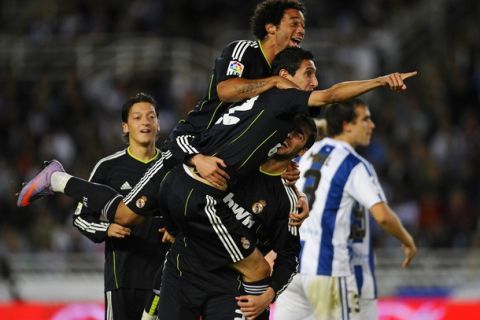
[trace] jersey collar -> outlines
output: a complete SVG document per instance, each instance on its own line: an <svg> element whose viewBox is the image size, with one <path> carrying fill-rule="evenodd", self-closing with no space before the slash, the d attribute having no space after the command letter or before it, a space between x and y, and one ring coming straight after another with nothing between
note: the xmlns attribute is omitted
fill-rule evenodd
<svg viewBox="0 0 480 320"><path fill-rule="evenodd" d="M328 144L330 144L345 148L346 149L347 149L353 153L356 154L356 152L354 148L348 143L344 141L338 140L328 137L327 137L322 140L324 141Z"/></svg>
<svg viewBox="0 0 480 320"><path fill-rule="evenodd" d="M127 147L127 152L129 156L136 160L145 164L146 164L152 161L157 159L160 153L160 152L158 148L155 148L155 153L153 157L147 160L143 160L133 155L130 151L130 147Z"/></svg>
<svg viewBox="0 0 480 320"><path fill-rule="evenodd" d="M257 42L264 58L270 69L271 69L271 65L267 58L265 54L260 40L257 40Z"/></svg>

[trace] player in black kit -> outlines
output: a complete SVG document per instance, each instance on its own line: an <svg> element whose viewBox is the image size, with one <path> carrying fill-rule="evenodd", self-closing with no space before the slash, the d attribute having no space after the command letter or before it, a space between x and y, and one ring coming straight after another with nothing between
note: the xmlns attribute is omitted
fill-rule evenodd
<svg viewBox="0 0 480 320"><path fill-rule="evenodd" d="M92 210L79 203L75 213L73 223L81 233L96 243L106 242L105 251L104 283L105 293L105 319L140 319L146 299L153 289L153 277L162 264L169 245L162 243L159 229L164 227L163 217L159 216L146 218L143 222L130 229L114 223L105 222L100 219L100 213ZM156 138L159 130L155 100L150 96L141 92L127 100L122 109L122 123L124 135L128 141L128 147L102 159L97 163L92 171L89 181L110 186L125 197L137 183L149 167L161 154L155 147ZM148 196L154 198L155 194Z"/></svg>
<svg viewBox="0 0 480 320"><path fill-rule="evenodd" d="M291 88L297 86L284 78L272 73L271 64L276 54L289 46L299 46L304 37L305 31L305 23L304 19L305 7L299 0L267 0L258 4L251 18L251 24L252 32L258 40L239 40L231 42L223 49L221 54L216 60L205 97L191 110L186 119L180 121L170 135L167 146L171 143L180 135L197 135L212 126L223 112L229 107L231 102L236 102L256 96L274 87L283 88ZM180 157L179 162L184 162Z"/></svg>
<svg viewBox="0 0 480 320"><path fill-rule="evenodd" d="M248 318L254 316L258 319L268 319L268 311L263 312L279 293L284 290L297 270L298 256L300 249L298 228L289 225L289 213L295 208L297 198L292 188L285 185L281 176L294 156L307 150L315 142L316 128L312 119L307 116L296 116L294 122L294 129L287 137L275 156L264 163L248 177L238 182L235 187L226 194L222 201L233 212L233 216L258 240L257 247L265 254L272 249L278 254L269 284L262 286L253 285L241 286L241 277L229 268L222 268L211 271L205 259L204 253L199 253L192 244L192 239L180 233L168 254L162 281L159 309L159 318L172 320L183 319L196 319L199 315L206 319L233 319L244 315Z"/></svg>
<svg viewBox="0 0 480 320"><path fill-rule="evenodd" d="M241 176L254 169L268 157L272 156L292 127L291 120L296 113L307 113L307 106L320 106L337 101L345 100L379 87L386 86L393 90L406 90L403 80L417 73L413 72L404 74L396 73L368 80L345 82L337 84L328 89L307 92L293 89L280 90L272 89L257 97L233 105L220 117L215 126L193 140L191 154L199 151L208 155L215 155L225 161L231 174ZM227 263L243 261L236 265L238 271L254 281L268 272L263 260L255 250L253 245L242 245L242 237L248 237L229 216L223 208L219 210L223 213L220 224L227 225L227 233L220 229L214 229L219 222L209 220L209 213L204 209L221 205L217 198L222 198L224 191L206 181L191 168L178 167L166 178L183 180L178 184L179 189L164 191L173 198L167 199L174 210L178 210L179 202L171 201L175 196L178 201L191 201L189 185L197 180L201 185L202 192L214 197L213 201L209 198L199 195L195 197L198 207L184 207L201 219L202 232L210 233L211 237L203 238L197 235L201 241L197 244L205 250L209 246L207 238L218 244L212 251L218 251L218 256L209 255L212 259L212 268ZM19 206L28 205L32 196L36 197L49 190L51 184L54 192L64 193L79 200L88 199L91 207L102 211L102 215L112 222L128 226L136 223L151 210L156 209L153 202L143 198L144 190L158 188L158 181L163 177L162 162L170 153L163 155L150 169L124 200L112 190L89 184L65 173L50 173L49 168L21 190L18 202ZM273 65L276 73L289 80L297 82L303 90L311 90L318 84L315 74L316 69L310 53L300 48L288 48L277 55ZM41 185L47 189L38 189L36 179L49 179ZM184 211L170 213L182 219ZM256 253L251 260L245 259L252 252ZM184 232L188 233L188 224L182 226ZM241 230L232 240L230 233L236 234L237 230ZM223 140L217 140L218 135ZM251 266L252 261L256 262ZM136 205L140 201L141 205Z"/></svg>
<svg viewBox="0 0 480 320"><path fill-rule="evenodd" d="M235 185L235 180L246 176L268 158L274 155L287 135L292 129L292 120L296 114L308 114L308 106L320 106L340 100L345 100L381 86L388 86L395 90L404 87L403 79L414 74L398 74L398 73L370 80L339 83L326 90L304 91L293 89L272 89L258 96L233 105L223 114L211 128L190 141L188 137L178 139L178 143L172 147L172 152L210 155L222 159L226 165L226 170L232 178L230 185ZM222 186L213 185L197 174L193 168L183 165L172 170L166 177L160 192L162 211L167 212L175 227L192 240L192 244L207 263L207 267L211 270L233 262L236 270L243 274L247 281L256 281L264 277L268 270L268 266L254 246L255 241L232 216L221 200L227 192ZM305 90L312 90L318 83L315 75L316 71L311 53L299 48L287 48L276 56L273 65L275 72L295 82Z"/></svg>

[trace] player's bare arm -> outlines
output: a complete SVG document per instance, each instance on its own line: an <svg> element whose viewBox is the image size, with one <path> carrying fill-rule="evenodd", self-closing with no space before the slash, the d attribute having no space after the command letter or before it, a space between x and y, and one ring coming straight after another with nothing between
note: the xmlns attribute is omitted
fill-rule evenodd
<svg viewBox="0 0 480 320"><path fill-rule="evenodd" d="M417 250L413 237L410 234L404 227L398 217L392 209L384 202L381 202L374 205L370 208L370 212L376 221L385 231L399 239L403 246L404 258L402 265L403 268L407 268L416 254Z"/></svg>
<svg viewBox="0 0 480 320"><path fill-rule="evenodd" d="M267 278L271 273L270 265L268 263L264 258L263 254L259 250L258 248L254 248L256 249L247 257L231 265L236 271L243 275L243 282L253 282L261 280Z"/></svg>
<svg viewBox="0 0 480 320"><path fill-rule="evenodd" d="M254 79L254 80L242 78L231 78L218 83L217 88L218 97L221 101L228 102L236 102L256 96L272 88L276 87L280 89L294 88L298 88L298 86L289 80L279 76L271 76L271 77L260 79Z"/></svg>
<svg viewBox="0 0 480 320"><path fill-rule="evenodd" d="M352 81L343 82L336 84L329 88L324 90L317 90L313 91L309 98L308 103L309 107L317 107L336 102L347 100L370 91L382 87L387 87L393 91L402 91L407 89L404 80L417 75L417 71L405 73L398 73L398 72L368 80Z"/></svg>

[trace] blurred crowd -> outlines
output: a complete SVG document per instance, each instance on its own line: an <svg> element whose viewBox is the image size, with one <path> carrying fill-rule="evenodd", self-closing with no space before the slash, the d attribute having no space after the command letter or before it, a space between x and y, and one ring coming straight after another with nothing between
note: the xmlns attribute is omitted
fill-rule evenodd
<svg viewBox="0 0 480 320"><path fill-rule="evenodd" d="M376 126L371 146L361 152L376 168L391 204L422 247L465 247L480 246L480 77L480 28L478 24L480 5L477 1L416 1L402 0L380 1L312 1L304 1L307 7L307 38L310 29L337 33L347 47L354 42L374 59L365 66L361 59L351 62L358 68L323 71L329 64L318 63L321 88L333 84L327 75L338 71L342 75L336 81L372 76L362 72L368 70L381 74L397 70L419 70L419 76L409 81L409 92L402 94L381 91L364 99L371 105ZM122 102L129 96L139 91L149 92L159 101L162 135L203 95L201 90L185 91L180 96L171 94L170 74L161 72L96 82L79 76L78 66L72 65L62 82L49 76L48 68L36 75L24 77L2 65L0 78L0 252L36 252L49 251L64 252L102 250L83 237L70 223L75 203L60 195L42 200L30 207L17 209L15 193L22 182L30 178L40 169L43 160L54 158L61 160L70 173L88 179L90 170L100 158L122 148L120 109ZM184 0L168 1L142 0L62 1L0 0L0 35L17 36L43 45L57 41L67 43L88 39L101 42L124 34L187 38L221 48L216 41L223 29L248 29L247 21L257 1ZM417 6L434 2L443 9L437 15L414 17ZM377 229L375 239L377 246L391 245L392 241ZM398 18L411 16L413 21L409 29L394 23L410 24L408 20ZM329 52L320 52L321 56L330 56L329 61L339 58ZM372 40L367 34L378 34L379 29L384 36ZM315 39L309 38L304 47L314 43Z"/></svg>

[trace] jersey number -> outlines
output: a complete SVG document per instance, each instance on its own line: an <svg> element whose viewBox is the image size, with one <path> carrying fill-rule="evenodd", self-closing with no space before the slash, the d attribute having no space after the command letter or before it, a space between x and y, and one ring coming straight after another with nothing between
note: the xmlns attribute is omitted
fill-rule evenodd
<svg viewBox="0 0 480 320"><path fill-rule="evenodd" d="M365 211L363 207L357 202L353 205L351 217L352 217L351 226L350 238L354 241L362 241L366 234L366 220Z"/></svg>
<svg viewBox="0 0 480 320"><path fill-rule="evenodd" d="M247 100L243 103L240 105L231 108L227 111L219 118L215 124L232 125L233 125L237 124L240 120L240 118L234 115L237 112L247 111L252 109L255 101L258 99L258 96L252 98Z"/></svg>
<svg viewBox="0 0 480 320"><path fill-rule="evenodd" d="M308 202L309 204L309 208L312 208L315 201L315 192L317 189L321 178L321 174L320 170L323 165L328 157L328 155L316 154L312 156L313 160L311 168L306 171L304 175L305 183L303 188L303 192L307 195Z"/></svg>

